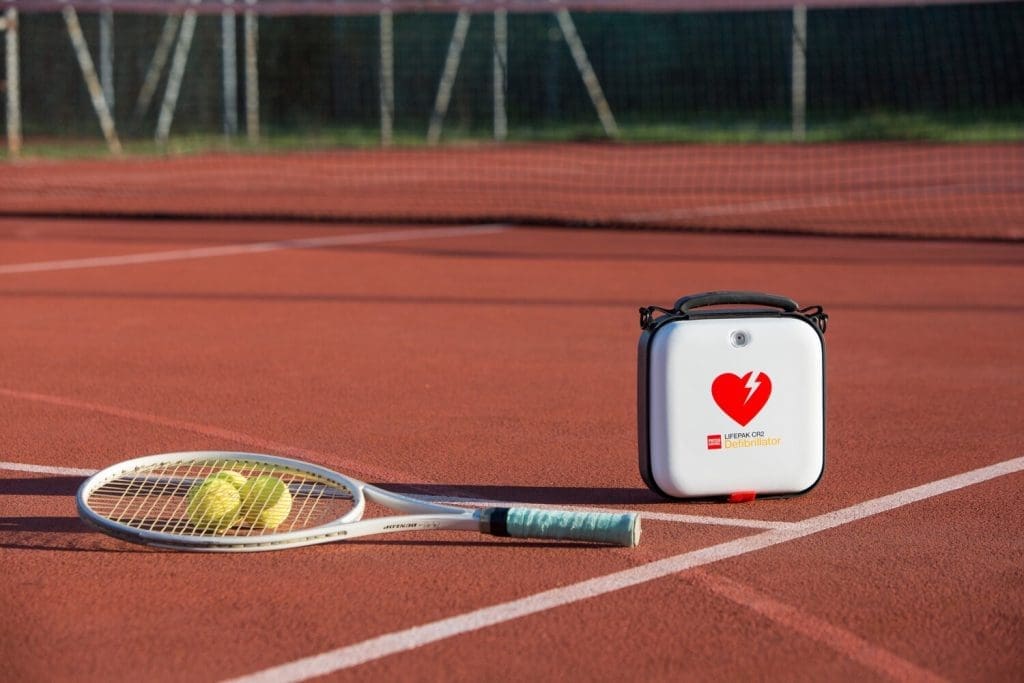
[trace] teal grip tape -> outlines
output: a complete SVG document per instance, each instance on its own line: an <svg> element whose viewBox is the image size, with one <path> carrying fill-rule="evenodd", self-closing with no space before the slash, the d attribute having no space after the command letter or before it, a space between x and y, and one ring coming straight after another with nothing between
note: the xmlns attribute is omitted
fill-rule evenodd
<svg viewBox="0 0 1024 683"><path fill-rule="evenodd" d="M639 543L640 531L640 519L636 513L614 513L544 510L525 508L509 508L507 514L505 524L508 536L524 538L535 538L583 541L633 547Z"/></svg>

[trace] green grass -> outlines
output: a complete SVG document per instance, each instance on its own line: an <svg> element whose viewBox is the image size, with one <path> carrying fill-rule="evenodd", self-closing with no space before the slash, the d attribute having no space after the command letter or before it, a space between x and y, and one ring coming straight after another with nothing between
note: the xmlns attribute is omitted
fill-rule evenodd
<svg viewBox="0 0 1024 683"><path fill-rule="evenodd" d="M989 119L980 119L964 116L945 117L941 118L920 114L897 114L886 112L878 112L847 119L815 128L813 133L822 140L863 141L879 140L959 143L1012 142L1024 141L1024 119L1018 111L1014 117L1000 117Z"/></svg>
<svg viewBox="0 0 1024 683"><path fill-rule="evenodd" d="M818 143L853 141L900 141L950 143L1024 143L1024 113L1014 111L983 119L964 116L941 116L879 112L808 124L804 143ZM129 139L122 141L126 156L178 156L202 153L269 153L318 150L376 148L380 146L379 130L371 127L319 128L315 130L278 129L267 127L258 143L250 144L244 135L232 138L219 134L190 133L172 136L165 149L151 139ZM724 116L672 123L623 120L619 122L619 143L744 144L795 142L785 116L776 116L771 121L746 119L740 116ZM109 156L109 150L97 130L96 136L40 137L32 135L30 130L26 135L22 157L46 159L86 159ZM510 127L508 143L543 142L603 141L609 140L600 125L595 123ZM490 129L449 129L444 132L442 145L489 143L493 140ZM405 148L426 148L425 131L399 128L393 135L393 146ZM0 154L4 160L8 156L5 148Z"/></svg>

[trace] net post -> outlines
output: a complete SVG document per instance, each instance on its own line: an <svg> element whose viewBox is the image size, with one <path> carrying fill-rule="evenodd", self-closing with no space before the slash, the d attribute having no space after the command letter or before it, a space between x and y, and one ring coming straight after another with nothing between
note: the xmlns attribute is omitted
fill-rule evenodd
<svg viewBox="0 0 1024 683"><path fill-rule="evenodd" d="M16 8L10 7L5 12L1 19L5 36L6 100L6 128L8 153L11 158L16 159L20 157L22 145L20 97L20 75L19 52L18 14Z"/></svg>
<svg viewBox="0 0 1024 683"><path fill-rule="evenodd" d="M441 78L438 86L433 113L430 120L427 137L428 144L435 145L439 142L442 131L444 118L447 112L451 94L461 61L461 57L470 24L470 16L467 10L462 9L458 12L449 45Z"/></svg>
<svg viewBox="0 0 1024 683"><path fill-rule="evenodd" d="M110 152L115 155L121 155L122 149L108 104L102 89L75 9L70 5L64 5L62 13L69 36L95 111Z"/></svg>
<svg viewBox="0 0 1024 683"><path fill-rule="evenodd" d="M258 75L258 18L253 8L257 0L246 0L247 8L244 14L245 81L245 97L247 138L250 144L257 144L260 138L259 94Z"/></svg>
<svg viewBox="0 0 1024 683"><path fill-rule="evenodd" d="M162 149L167 143L188 58L194 33L197 17L194 7L189 7L184 13L180 30L172 59L171 66L158 120L155 138L157 143ZM191 0L192 5L198 4L199 0Z"/></svg>
<svg viewBox="0 0 1024 683"><path fill-rule="evenodd" d="M494 133L494 139L498 142L504 141L507 137L507 115L505 98L507 78L507 49L508 45L507 10L501 8L494 11L494 45L493 68Z"/></svg>
<svg viewBox="0 0 1024 683"><path fill-rule="evenodd" d="M568 45L584 84L606 134L611 138L617 138L619 134L617 125L599 82L590 62L569 11L563 8L555 13L564 38Z"/></svg>
<svg viewBox="0 0 1024 683"><path fill-rule="evenodd" d="M807 25L807 9L805 5L795 5L793 9L792 33L791 96L792 136L795 141L802 142L806 139L806 69Z"/></svg>
<svg viewBox="0 0 1024 683"><path fill-rule="evenodd" d="M109 108L113 111L115 106L114 59L114 14L110 4L111 0L104 0L104 5L99 14L99 75L103 93Z"/></svg>
<svg viewBox="0 0 1024 683"><path fill-rule="evenodd" d="M390 0L383 0L384 8L379 12L380 32L380 72L379 76L381 132L381 146L390 146L393 141L394 89L394 50L393 17L391 9L387 6Z"/></svg>
<svg viewBox="0 0 1024 683"><path fill-rule="evenodd" d="M236 52L237 48L236 33L236 15L233 6L234 0L223 0L225 6L221 16L222 50L222 79L224 106L224 134L229 137L234 137L238 131L238 121L237 100L238 94Z"/></svg>

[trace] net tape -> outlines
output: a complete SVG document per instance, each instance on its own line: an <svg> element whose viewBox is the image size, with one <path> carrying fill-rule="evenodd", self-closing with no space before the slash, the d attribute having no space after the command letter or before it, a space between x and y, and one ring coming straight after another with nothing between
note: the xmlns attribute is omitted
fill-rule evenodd
<svg viewBox="0 0 1024 683"><path fill-rule="evenodd" d="M191 10L200 13L221 13L227 10L249 11L270 15L356 15L375 14L385 10L395 13L450 12L463 11L481 13L499 10L521 13L550 13L561 9L586 12L679 12L790 10L796 5L808 8L838 9L843 8L898 7L953 4L988 4L1015 0L805 0L798 2L791 0L2 0L0 8L10 7L29 12L53 12L68 6L86 12L112 11L166 14Z"/></svg>

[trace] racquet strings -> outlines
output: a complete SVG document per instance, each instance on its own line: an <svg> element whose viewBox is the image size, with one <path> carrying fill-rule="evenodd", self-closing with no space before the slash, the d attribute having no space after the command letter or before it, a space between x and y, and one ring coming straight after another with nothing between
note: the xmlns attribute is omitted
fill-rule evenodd
<svg viewBox="0 0 1024 683"><path fill-rule="evenodd" d="M207 459L151 465L125 472L103 483L88 495L86 503L95 513L111 521L137 530L188 536L256 536L305 530L335 521L352 511L353 493L342 484L295 469L259 462L234 459ZM269 496L250 496L248 505L233 513L233 499L221 485L199 488L216 475L240 491L239 501L246 500L240 478L222 472L232 472L248 481L261 477L274 477L286 487L291 500L290 508L283 520L271 529L254 521L274 502ZM203 516L199 510L213 511Z"/></svg>

